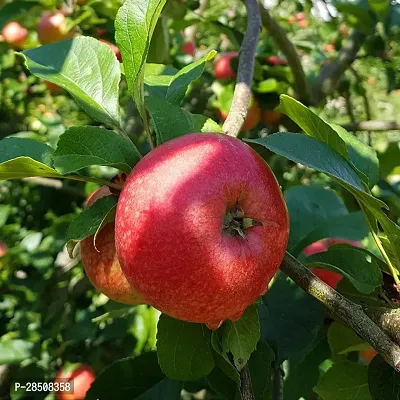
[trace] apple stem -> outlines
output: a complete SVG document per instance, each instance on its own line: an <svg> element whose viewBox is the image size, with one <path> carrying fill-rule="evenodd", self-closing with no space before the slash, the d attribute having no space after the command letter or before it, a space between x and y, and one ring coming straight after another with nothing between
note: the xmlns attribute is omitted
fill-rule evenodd
<svg viewBox="0 0 400 400"><path fill-rule="evenodd" d="M281 265L281 270L305 291L315 298L327 307L330 312L344 322L350 327L376 350L386 362L396 370L400 372L400 346L392 340L390 336L365 313L360 305L354 303L346 298L314 275L311 270L306 267L290 254L286 252L284 259Z"/></svg>

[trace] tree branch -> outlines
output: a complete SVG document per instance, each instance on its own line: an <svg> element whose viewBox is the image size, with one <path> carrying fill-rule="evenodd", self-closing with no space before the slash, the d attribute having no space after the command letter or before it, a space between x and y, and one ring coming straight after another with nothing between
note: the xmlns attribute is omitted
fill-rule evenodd
<svg viewBox="0 0 400 400"><path fill-rule="evenodd" d="M295 47L288 37L282 26L273 18L272 18L263 2L261 0L260 5L261 16L263 25L269 32L278 47L285 56L292 71L295 83L295 87L298 99L306 105L312 104L313 103L311 95L311 91L298 54Z"/></svg>
<svg viewBox="0 0 400 400"><path fill-rule="evenodd" d="M254 400L254 398L251 379L249 369L247 365L243 367L243 368L240 372L241 381L241 385L240 389L242 397L243 400Z"/></svg>
<svg viewBox="0 0 400 400"><path fill-rule="evenodd" d="M287 275L304 290L325 305L331 313L338 317L349 326L367 342L371 344L389 365L400 372L400 347L364 313L362 307L350 301L337 292L319 279L307 268L287 252L281 265L281 270Z"/></svg>
<svg viewBox="0 0 400 400"><path fill-rule="evenodd" d="M237 81L235 87L233 101L227 118L222 127L224 132L231 136L237 136L246 117L250 98L254 69L256 48L261 30L261 20L257 0L246 0L247 16L247 27L240 51L238 71Z"/></svg>
<svg viewBox="0 0 400 400"><path fill-rule="evenodd" d="M380 121L373 120L369 121L365 121L356 123L351 123L342 125L346 130L351 131L381 131L396 130L400 129L400 121Z"/></svg>
<svg viewBox="0 0 400 400"><path fill-rule="evenodd" d="M338 56L337 60L322 67L318 77L313 85L313 97L317 105L323 102L326 96L330 95L335 89L341 77L354 61L367 35L359 31L355 30L351 34L345 45L341 50Z"/></svg>

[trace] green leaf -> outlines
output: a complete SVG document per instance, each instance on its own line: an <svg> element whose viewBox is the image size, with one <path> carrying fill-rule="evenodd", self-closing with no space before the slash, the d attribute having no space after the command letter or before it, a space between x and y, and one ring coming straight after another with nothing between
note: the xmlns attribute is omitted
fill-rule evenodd
<svg viewBox="0 0 400 400"><path fill-rule="evenodd" d="M328 341L333 355L342 355L351 352L363 350L371 347L364 341L351 329L345 326L338 322L333 322L330 326L328 330Z"/></svg>
<svg viewBox="0 0 400 400"><path fill-rule="evenodd" d="M28 157L18 157L14 159L4 162L0 164L0 180L19 179L29 177L51 177L55 178L60 177L57 171L40 162L34 160Z"/></svg>
<svg viewBox="0 0 400 400"><path fill-rule="evenodd" d="M272 151L285 157L290 160L310 167L336 178L341 181L345 182L361 191L364 190L359 177L356 172L346 160L326 144L313 137L300 134L281 132L259 139L246 139L245 142L256 143L261 145ZM334 135L337 135L335 131Z"/></svg>
<svg viewBox="0 0 400 400"><path fill-rule="evenodd" d="M368 387L367 374L368 376L368 366L364 365L360 365L347 360L345 360L334 363L332 367L324 374L320 378L318 383L314 390L323 400L372 400Z"/></svg>
<svg viewBox="0 0 400 400"><path fill-rule="evenodd" d="M174 76L178 71L178 70L172 67L161 64L154 64L150 63L145 65L145 73L144 80L145 88L149 95L159 97L166 98L166 94L170 84Z"/></svg>
<svg viewBox="0 0 400 400"><path fill-rule="evenodd" d="M40 4L40 0L15 0L12 2L7 3L2 7L0 9L0 31L6 24L6 23L26 13L34 7Z"/></svg>
<svg viewBox="0 0 400 400"><path fill-rule="evenodd" d="M280 105L276 110L285 114L293 120L298 125L299 125L306 134L317 139L326 144L334 150L345 159L348 161L349 157L345 143L335 130L327 123L301 103L287 95L281 95L280 100Z"/></svg>
<svg viewBox="0 0 400 400"><path fill-rule="evenodd" d="M400 400L400 374L397 372L383 360L381 356L377 355L371 362L368 369L368 382L369 390L373 398L378 400Z"/></svg>
<svg viewBox="0 0 400 400"><path fill-rule="evenodd" d="M368 0L368 5L379 18L383 22L388 15L389 15L391 7L391 1L389 0Z"/></svg>
<svg viewBox="0 0 400 400"><path fill-rule="evenodd" d="M211 60L215 57L216 53L214 50L197 61L190 64L183 68L179 71L174 73L174 77L170 75L171 70L159 64L147 64L145 70L145 87L150 96L155 96L165 98L169 103L179 105L182 101L190 84L194 81L200 78L204 70L206 62Z"/></svg>
<svg viewBox="0 0 400 400"><path fill-rule="evenodd" d="M229 359L227 354L222 350L222 344L219 338L218 331L212 331L211 341L215 363L218 368L227 376L234 382L236 383L237 387L240 387L240 376L237 370L233 365Z"/></svg>
<svg viewBox="0 0 400 400"><path fill-rule="evenodd" d="M309 350L305 354L301 354L295 357L290 358L286 365L288 370L285 369L285 382L283 390L283 400L299 400L300 398L309 399L315 398L315 395L313 391L314 386L317 384L320 374L320 367L321 363L331 357L330 349L327 342L325 329L321 329L319 334Z"/></svg>
<svg viewBox="0 0 400 400"><path fill-rule="evenodd" d="M220 368L216 367L210 372L205 379L212 390L224 399L235 399L239 392L240 382L240 378L238 384L235 384ZM234 368L232 364L232 368Z"/></svg>
<svg viewBox="0 0 400 400"><path fill-rule="evenodd" d="M361 177L365 176L368 180L362 179L367 182L371 189L376 184L379 178L379 162L376 151L362 142L355 136L339 126L332 124L333 128L345 142L351 162L361 173Z"/></svg>
<svg viewBox="0 0 400 400"><path fill-rule="evenodd" d="M0 164L18 157L28 157L34 160L38 161L51 167L51 156L54 150L49 146L43 143L36 140L24 138L19 138L12 137L8 138L5 138L0 141Z"/></svg>
<svg viewBox="0 0 400 400"><path fill-rule="evenodd" d="M122 137L113 131L108 130L97 127L86 126L84 127L72 127L66 130L64 134L60 136L57 148L53 156L55 166L58 171L63 174L71 173L92 165L98 165L115 167L128 174L131 172L132 168L140 159L140 155L136 147L129 139Z"/></svg>
<svg viewBox="0 0 400 400"><path fill-rule="evenodd" d="M169 378L165 378L154 386L139 396L134 398L136 400L180 400L181 398L182 382L175 381Z"/></svg>
<svg viewBox="0 0 400 400"><path fill-rule="evenodd" d="M5 204L7 205L0 205L0 228L5 225L10 214L12 209L10 204Z"/></svg>
<svg viewBox="0 0 400 400"><path fill-rule="evenodd" d="M280 364L285 360L294 356L304 350L315 338L324 320L324 306L302 290L292 282L286 279L283 274L279 273L274 283L267 293L262 298L262 304L259 305L258 310L260 321L262 339L267 341L274 350L277 355L277 362Z"/></svg>
<svg viewBox="0 0 400 400"><path fill-rule="evenodd" d="M166 94L166 98L169 103L174 104L180 105L184 97L188 87L190 83L200 78L204 70L206 62L213 60L216 54L215 49L205 56L181 69L173 78L170 83Z"/></svg>
<svg viewBox="0 0 400 400"><path fill-rule="evenodd" d="M28 359L31 357L34 346L34 343L23 340L17 339L15 340L10 340L0 341L0 364L10 364L19 363Z"/></svg>
<svg viewBox="0 0 400 400"><path fill-rule="evenodd" d="M139 2L136 0L127 0L119 10L115 22L115 37L123 58L124 69L130 94L134 97L137 106L142 119L146 121L146 117L144 105L144 67L150 46L151 39L158 19L167 0L144 0Z"/></svg>
<svg viewBox="0 0 400 400"><path fill-rule="evenodd" d="M89 236L97 233L100 226L104 226L104 222L108 217L109 214L114 212L117 204L117 196L112 195L99 198L94 204L87 208L72 221L68 228L66 236L66 241L69 242L67 246L71 259L73 250L77 242L84 239Z"/></svg>
<svg viewBox="0 0 400 400"><path fill-rule="evenodd" d="M81 36L29 50L23 52L28 69L35 75L58 85L70 92L80 106L94 119L113 126L120 126L119 95L120 65L113 52L107 45L93 38Z"/></svg>
<svg viewBox="0 0 400 400"><path fill-rule="evenodd" d="M343 245L335 245L326 252L315 254L307 258L306 263L310 266L319 267L338 272L348 279L359 292L367 294L373 292L375 288L382 284L382 273L375 259L368 260L370 257L364 252L354 247Z"/></svg>
<svg viewBox="0 0 400 400"><path fill-rule="evenodd" d="M245 312L239 321L234 322L232 321L227 321L224 330L222 341L223 351L227 353L231 352L233 356L235 365L238 370L240 370L245 366L251 355L251 354L255 349L260 338L260 327L256 305L251 305Z"/></svg>
<svg viewBox="0 0 400 400"><path fill-rule="evenodd" d="M178 380L197 380L207 375L213 369L215 365L211 350L211 332L202 324L198 324L177 320L162 313L158 322L157 343L157 351L159 364L164 373L170 378Z"/></svg>
<svg viewBox="0 0 400 400"><path fill-rule="evenodd" d="M158 365L156 352L146 352L137 357L131 357L122 359L114 362L103 370L92 384L85 398L87 400L96 400L100 398L117 399L135 399L138 397L142 400L152 397L146 397L145 393L154 388L164 380L165 376ZM162 397L153 397L153 399L162 399Z"/></svg>
<svg viewBox="0 0 400 400"><path fill-rule="evenodd" d="M43 177L59 177L58 172L52 168L52 162L51 157L54 150L49 146L41 142L32 139L11 137L13 138L6 138L0 141L0 180L25 178L38 176Z"/></svg>
<svg viewBox="0 0 400 400"><path fill-rule="evenodd" d="M214 123L210 123L211 120L204 116L200 115L192 114L176 105L169 104L164 98L146 96L146 106L150 114L153 126L156 132L157 140L157 144L159 145L173 139L189 133L209 131L210 126L215 127Z"/></svg>
<svg viewBox="0 0 400 400"><path fill-rule="evenodd" d="M274 353L268 344L263 341L259 341L255 350L251 355L248 364L251 380L254 400L266 400L271 399L272 387L272 381L271 377L275 366L275 357Z"/></svg>

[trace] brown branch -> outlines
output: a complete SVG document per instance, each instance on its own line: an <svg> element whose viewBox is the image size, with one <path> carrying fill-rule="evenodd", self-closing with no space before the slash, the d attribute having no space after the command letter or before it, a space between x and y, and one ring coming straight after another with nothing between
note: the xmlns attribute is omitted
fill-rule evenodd
<svg viewBox="0 0 400 400"><path fill-rule="evenodd" d="M400 121L379 121L374 120L370 121L366 121L355 123L351 123L342 125L346 130L351 131L377 131L400 130Z"/></svg>
<svg viewBox="0 0 400 400"><path fill-rule="evenodd" d="M364 307L365 313L390 336L396 343L400 345L400 308L394 309L383 307Z"/></svg>
<svg viewBox="0 0 400 400"><path fill-rule="evenodd" d="M349 38L345 45L341 50L338 56L337 60L322 67L318 77L313 84L313 96L316 104L322 103L326 97L334 91L341 77L354 61L366 37L364 33L354 30L349 37Z"/></svg>
<svg viewBox="0 0 400 400"><path fill-rule="evenodd" d="M246 364L240 372L241 381L241 385L240 389L242 397L243 400L254 400L253 390L252 385L250 373L248 366Z"/></svg>
<svg viewBox="0 0 400 400"><path fill-rule="evenodd" d="M261 30L261 22L259 8L256 0L246 0L247 16L247 26L245 35L241 45L239 61L237 81L235 87L233 101L227 118L223 125L223 131L230 136L237 136L243 124L246 117L250 98L255 61L255 56L256 48Z"/></svg>
<svg viewBox="0 0 400 400"><path fill-rule="evenodd" d="M287 252L281 265L281 270L304 290L325 305L331 313L341 319L376 350L388 364L398 371L400 371L400 347L364 313L362 307L350 301L337 292L319 279L307 268L292 256Z"/></svg>
<svg viewBox="0 0 400 400"><path fill-rule="evenodd" d="M282 26L273 18L271 16L261 1L260 5L261 15L263 25L269 32L278 47L285 56L291 69L294 79L296 92L299 100L305 104L308 105L313 103L310 88L298 54L295 47L288 37Z"/></svg>

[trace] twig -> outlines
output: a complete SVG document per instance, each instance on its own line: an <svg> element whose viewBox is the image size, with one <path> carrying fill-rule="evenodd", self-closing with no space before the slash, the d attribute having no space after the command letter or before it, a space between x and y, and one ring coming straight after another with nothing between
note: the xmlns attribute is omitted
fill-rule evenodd
<svg viewBox="0 0 400 400"><path fill-rule="evenodd" d="M261 22L259 8L256 0L246 0L247 16L247 29L241 46L239 62L237 82L235 86L233 101L227 118L223 126L223 131L230 136L237 136L246 117L249 103L254 69L256 48L261 30Z"/></svg>
<svg viewBox="0 0 400 400"><path fill-rule="evenodd" d="M346 92L344 96L346 103L346 109L351 121L351 123L355 124L355 117L353 109L353 104L352 104L350 92Z"/></svg>
<svg viewBox="0 0 400 400"><path fill-rule="evenodd" d="M370 121L366 121L355 123L346 124L342 125L346 130L351 131L377 131L400 130L400 121L380 121L372 120Z"/></svg>
<svg viewBox="0 0 400 400"><path fill-rule="evenodd" d="M282 26L273 18L272 18L262 1L260 4L260 9L263 26L267 29L278 47L285 56L292 71L295 83L295 87L298 99L306 105L313 104L310 87L308 82L298 54L295 47L288 37Z"/></svg>
<svg viewBox="0 0 400 400"><path fill-rule="evenodd" d="M243 400L254 400L253 390L252 385L249 369L247 365L243 367L243 368L240 372L241 381L241 385L240 389L242 397Z"/></svg>
<svg viewBox="0 0 400 400"><path fill-rule="evenodd" d="M284 373L281 365L277 365L277 366L274 372L273 381L273 387L272 400L282 400L283 396L283 381Z"/></svg>
<svg viewBox="0 0 400 400"><path fill-rule="evenodd" d="M319 279L307 268L292 256L287 252L281 265L281 270L295 282L304 290L325 305L329 310L333 314L346 323L378 352L388 364L398 371L400 371L400 347L364 313L362 307L350 301L337 292Z"/></svg>
<svg viewBox="0 0 400 400"><path fill-rule="evenodd" d="M334 91L341 77L354 61L366 37L366 34L356 30L351 33L347 42L340 52L338 56L337 60L322 67L318 77L313 85L313 97L316 104L322 103L326 97Z"/></svg>
<svg viewBox="0 0 400 400"><path fill-rule="evenodd" d="M27 177L29 178L24 178L21 180L35 184L40 186L53 188L57 190L60 190L75 196L81 197L85 197L85 195L82 191L77 188L67 186L63 185L62 181L61 181L57 179L38 177Z"/></svg>

